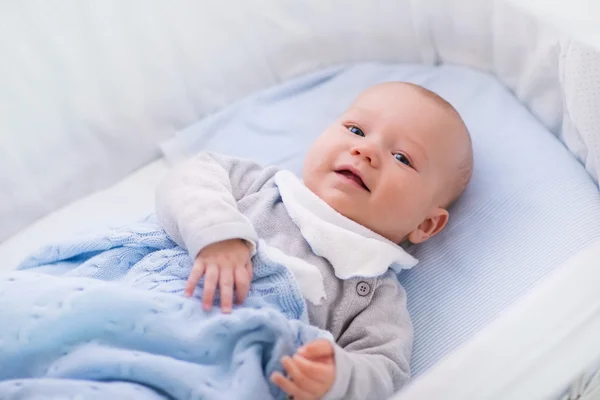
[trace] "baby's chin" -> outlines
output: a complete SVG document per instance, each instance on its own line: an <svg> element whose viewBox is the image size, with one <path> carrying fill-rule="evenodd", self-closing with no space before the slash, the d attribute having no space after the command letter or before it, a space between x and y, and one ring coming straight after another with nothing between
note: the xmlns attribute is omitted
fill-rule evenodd
<svg viewBox="0 0 600 400"><path fill-rule="evenodd" d="M335 188L330 187L326 182L322 181L315 185L306 184L306 186L317 196L331 207L338 211L338 207L342 206L347 200L344 198L348 195L344 193Z"/></svg>
<svg viewBox="0 0 600 400"><path fill-rule="evenodd" d="M345 217L365 227L383 237L395 243L400 243L405 239L407 234L399 231L400 229L391 228L391 231L383 231L381 226L377 226L375 225L366 211L370 206L366 204L361 204L358 202L353 200L348 194L341 192L337 192L333 189L317 195L335 211Z"/></svg>
<svg viewBox="0 0 600 400"><path fill-rule="evenodd" d="M323 194L316 194L335 211L345 217L361 225L366 226L364 221L365 217L364 212L366 205L362 205L357 201L352 199L348 194L341 191L333 190L325 190Z"/></svg>
<svg viewBox="0 0 600 400"><path fill-rule="evenodd" d="M367 204L361 204L361 198L342 186L341 188L334 185L328 185L327 179L317 180L310 180L304 180L305 186L338 213L351 220L364 226L365 212L368 206Z"/></svg>
<svg viewBox="0 0 600 400"><path fill-rule="evenodd" d="M353 219L353 214L351 211L352 205L347 203L349 202L344 197L334 193L329 193L322 197L318 196L333 209L340 214L349 219Z"/></svg>

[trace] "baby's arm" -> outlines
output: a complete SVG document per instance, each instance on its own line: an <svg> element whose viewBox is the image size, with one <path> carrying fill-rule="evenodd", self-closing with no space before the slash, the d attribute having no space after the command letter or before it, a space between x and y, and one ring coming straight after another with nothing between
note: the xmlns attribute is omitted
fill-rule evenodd
<svg viewBox="0 0 600 400"><path fill-rule="evenodd" d="M202 153L176 166L158 186L156 194L157 216L162 227L175 242L186 249L196 261L186 289L186 294L191 295L202 275L206 275L204 293L204 306L210 308L217 282L220 282L222 306L226 312L231 308L233 281L238 287L238 303L247 294L251 271L250 257L257 242L257 235L250 221L238 211L237 202L244 197L257 191L278 171L274 167L264 168L250 161L211 153Z"/></svg>
<svg viewBox="0 0 600 400"><path fill-rule="evenodd" d="M402 387L408 380L410 375L409 364L412 347L413 334L412 327L406 306L406 294L391 270L382 277L384 281L378 286L368 307L355 317L335 344L329 344L331 357L309 365L304 362L305 355L299 350L292 358L286 358L283 362L288 378L276 373L272 378L275 383L294 398L303 399L378 399L388 398ZM323 340L317 340L306 344L304 348L323 342ZM325 382L329 382L327 386L320 385ZM328 348L323 343L320 348Z"/></svg>

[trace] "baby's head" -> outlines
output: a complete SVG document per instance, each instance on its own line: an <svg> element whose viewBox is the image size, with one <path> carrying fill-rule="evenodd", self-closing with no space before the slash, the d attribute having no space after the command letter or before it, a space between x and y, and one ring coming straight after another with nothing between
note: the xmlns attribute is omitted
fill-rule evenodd
<svg viewBox="0 0 600 400"><path fill-rule="evenodd" d="M473 160L471 140L467 128L456 110L446 101L432 92L419 86L407 83L393 82L374 86L363 92L335 122L325 130L312 146L304 162L303 181L308 188L341 214L396 243L408 240L413 243L421 243L441 231L448 221L448 208L464 190L471 176Z"/></svg>

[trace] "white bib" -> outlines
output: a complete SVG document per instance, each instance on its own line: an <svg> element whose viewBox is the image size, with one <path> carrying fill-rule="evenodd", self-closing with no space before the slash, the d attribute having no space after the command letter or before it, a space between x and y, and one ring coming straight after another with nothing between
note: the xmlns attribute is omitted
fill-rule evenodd
<svg viewBox="0 0 600 400"><path fill-rule="evenodd" d="M304 238L309 244L316 255L326 258L333 266L335 275L341 279L348 279L354 277L375 277L381 275L391 268L396 272L413 267L418 261L397 244L340 214L312 192L291 172L283 170L276 173L275 182L279 189L284 204L291 218L301 231Z"/></svg>

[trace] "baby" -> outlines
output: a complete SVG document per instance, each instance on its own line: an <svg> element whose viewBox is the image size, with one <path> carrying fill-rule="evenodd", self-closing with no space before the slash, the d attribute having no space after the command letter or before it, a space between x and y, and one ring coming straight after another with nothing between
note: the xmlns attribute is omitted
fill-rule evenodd
<svg viewBox="0 0 600 400"><path fill-rule="evenodd" d="M401 242L422 243L442 230L449 219L448 208L464 190L471 176L473 157L469 133L457 111L441 97L417 85L396 82L377 85L360 94L343 115L324 131L308 151L300 181L288 172L272 167L264 168L250 161L204 153L176 167L159 186L157 193L157 214L162 226L173 240L189 251L195 262L187 283L186 294L192 296L200 278L204 277L203 307L210 310L218 285L222 312L231 312L233 302L242 303L247 296L252 278L252 257L260 240L291 265L307 304L310 323L331 333L336 343L321 339L306 344L292 356L281 360L287 376L275 372L271 377L273 382L294 399L384 399L397 391L409 380L409 365L413 335L404 292L396 277L397 268L409 268L418 262L402 249Z"/></svg>

